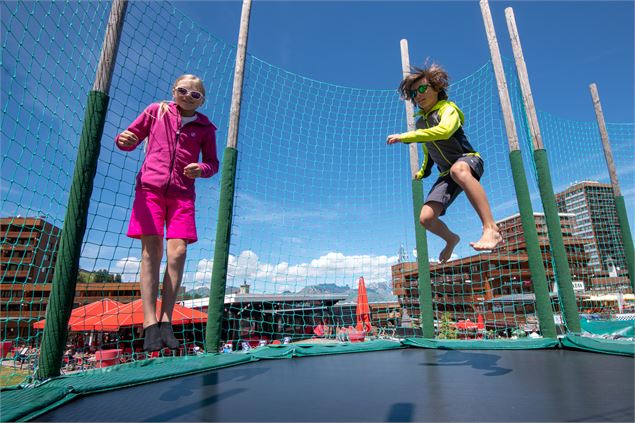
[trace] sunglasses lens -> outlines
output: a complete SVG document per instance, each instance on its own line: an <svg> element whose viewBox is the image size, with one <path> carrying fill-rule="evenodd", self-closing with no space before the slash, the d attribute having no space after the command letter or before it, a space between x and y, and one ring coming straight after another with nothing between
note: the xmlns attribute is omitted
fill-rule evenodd
<svg viewBox="0 0 635 423"><path fill-rule="evenodd" d="M176 89L177 93L181 95L187 95L188 91L184 88L179 87L179 88Z"/></svg>
<svg viewBox="0 0 635 423"><path fill-rule="evenodd" d="M420 85L417 90L420 93L425 93L426 89L427 91L428 85L424 84L422 85Z"/></svg>
<svg viewBox="0 0 635 423"><path fill-rule="evenodd" d="M192 91L190 94L192 98L196 99L200 99L202 95L202 94L196 91Z"/></svg>

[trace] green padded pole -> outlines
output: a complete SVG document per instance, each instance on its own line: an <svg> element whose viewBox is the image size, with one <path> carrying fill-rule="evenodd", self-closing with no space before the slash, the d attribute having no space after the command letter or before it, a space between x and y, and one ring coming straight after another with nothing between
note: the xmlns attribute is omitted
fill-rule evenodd
<svg viewBox="0 0 635 423"><path fill-rule="evenodd" d="M429 338L434 338L435 333L430 270L426 231L420 223L420 213L423 206L423 185L421 180L412 179L413 205L417 254L418 274L418 288L420 312L420 319L424 337Z"/></svg>
<svg viewBox="0 0 635 423"><path fill-rule="evenodd" d="M635 256L634 245L626 210L624 197L620 195L621 196L615 196L615 200L619 224L622 237L630 281L634 293L635 291Z"/></svg>
<svg viewBox="0 0 635 423"><path fill-rule="evenodd" d="M556 334L545 271L539 244L535 221L526 178L526 174L522 160L515 123L501 56L490 9L487 0L481 0L480 4L497 84L510 152L510 161L527 251L532 283L536 300L536 310L540 323L540 328L544 337L555 338Z"/></svg>
<svg viewBox="0 0 635 423"><path fill-rule="evenodd" d="M127 8L127 0L113 0L103 43L92 89L88 95L87 103L76 163L62 231L60 237L50 296L48 300L45 328L41 345L36 378L41 379L59 376L67 335L67 327L74 300L82 242L86 228L88 211L100 150L103 131L109 100L108 95Z"/></svg>
<svg viewBox="0 0 635 423"><path fill-rule="evenodd" d="M593 83L589 85L597 120L603 148L615 200L617 215L624 247L629 277L633 291L635 292L635 270L633 241L624 201L618 179L617 172L610 143L608 132L599 96L597 85Z"/></svg>
<svg viewBox="0 0 635 423"><path fill-rule="evenodd" d="M221 185L216 236L213 265L206 332L206 352L217 352L220 346L224 311L224 298L226 286L233 211L233 205L237 159L238 152L235 148L227 147L224 152L221 177Z"/></svg>
<svg viewBox="0 0 635 423"><path fill-rule="evenodd" d="M237 147L240 119L241 103L249 28L249 22L251 6L251 0L243 0L234 74L233 90L228 129L227 144L224 152L221 179L221 192L219 202L218 218L208 312L205 346L208 353L217 353L220 345L224 312L224 298L227 279L227 272L230 244L237 159Z"/></svg>
<svg viewBox="0 0 635 423"><path fill-rule="evenodd" d="M59 376L68 329L67 327L74 300L82 242L86 228L89 204L93 188L93 183L100 151L100 144L109 101L108 95L97 91L91 91L88 96L88 100L70 194L57 254L51 291L46 312L46 325L43 336L36 375L39 379Z"/></svg>
<svg viewBox="0 0 635 423"><path fill-rule="evenodd" d="M555 271L557 278L558 288L558 292L563 304L563 314L568 330L571 332L577 333L581 331L576 300L563 238L560 220L550 174L546 150L544 149L534 149L534 160L538 176L538 183L549 234L550 246L555 264Z"/></svg>
<svg viewBox="0 0 635 423"><path fill-rule="evenodd" d="M529 266L532 279L532 284L536 300L536 310L540 324L540 329L544 337L552 338L556 338L556 331L550 299L548 285L537 232L525 171L520 150L513 150L509 155L516 194L519 206L520 214L528 257Z"/></svg>

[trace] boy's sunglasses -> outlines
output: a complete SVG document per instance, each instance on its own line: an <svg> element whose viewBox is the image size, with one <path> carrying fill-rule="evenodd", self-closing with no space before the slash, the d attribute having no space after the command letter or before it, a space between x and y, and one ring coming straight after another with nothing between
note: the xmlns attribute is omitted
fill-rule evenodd
<svg viewBox="0 0 635 423"><path fill-rule="evenodd" d="M193 99L197 100L203 97L204 97L203 94L197 91L190 91L187 89L182 87L178 87L174 89L179 95L186 96L189 94Z"/></svg>
<svg viewBox="0 0 635 423"><path fill-rule="evenodd" d="M410 96L413 100L416 97L418 93L422 93L421 94L425 93L428 87L428 84L423 84L418 86L418 88L414 90L410 90Z"/></svg>

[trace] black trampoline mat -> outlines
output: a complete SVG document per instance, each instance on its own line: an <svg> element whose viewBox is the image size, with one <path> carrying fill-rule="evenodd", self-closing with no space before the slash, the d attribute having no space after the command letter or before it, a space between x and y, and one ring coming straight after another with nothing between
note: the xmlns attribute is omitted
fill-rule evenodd
<svg viewBox="0 0 635 423"><path fill-rule="evenodd" d="M233 367L81 397L39 417L35 421L204 421L369 422L382 421L386 422L541 421L634 421L634 358L569 350L515 350L465 351L410 348L386 351L258 361Z"/></svg>

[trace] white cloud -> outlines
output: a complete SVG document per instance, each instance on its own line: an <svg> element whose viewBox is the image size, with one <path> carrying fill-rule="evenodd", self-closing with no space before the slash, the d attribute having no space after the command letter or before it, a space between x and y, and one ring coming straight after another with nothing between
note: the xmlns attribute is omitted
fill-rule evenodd
<svg viewBox="0 0 635 423"><path fill-rule="evenodd" d="M304 209L291 210L287 205L269 201L264 201L247 194L241 193L237 196L236 207L242 211L238 214L240 219L246 222L253 223L284 224L288 222L307 220L312 221L330 221L338 219L338 213L331 208L317 209L312 210Z"/></svg>
<svg viewBox="0 0 635 423"><path fill-rule="evenodd" d="M201 259L197 265L197 269L194 276L194 282L205 281L209 281L211 280L213 265L213 260L209 259Z"/></svg>
<svg viewBox="0 0 635 423"><path fill-rule="evenodd" d="M266 287L267 291L281 292L285 290L298 290L305 286L322 283L355 283L359 276L364 276L366 282L385 282L391 280L391 266L397 263L399 257L395 256L345 255L338 252L330 252L310 261L292 265L286 262L274 264L262 262L254 251L247 250L242 252L237 256L230 255L228 262L228 280L235 279L234 284L239 284L246 281L254 287ZM270 286L275 283L275 287Z"/></svg>
<svg viewBox="0 0 635 423"><path fill-rule="evenodd" d="M140 271L141 259L136 257L126 257L117 261L113 270L114 273L120 273L122 278L122 282L134 282L139 281L139 275Z"/></svg>

